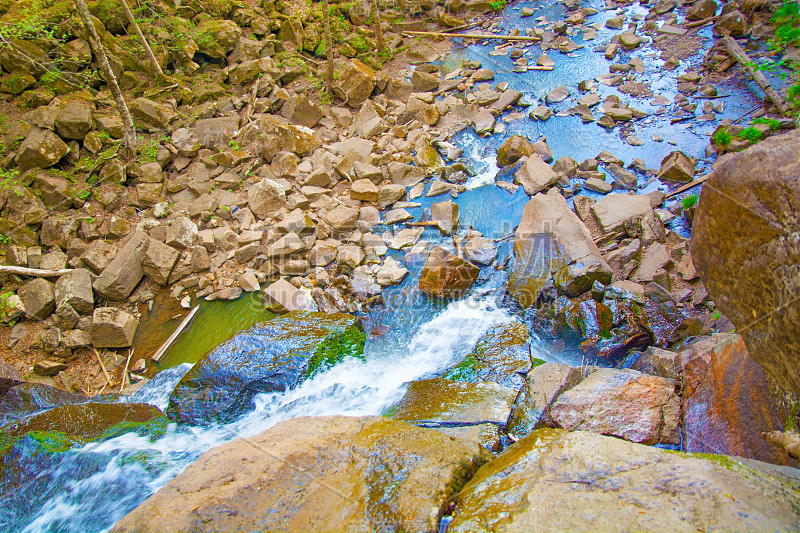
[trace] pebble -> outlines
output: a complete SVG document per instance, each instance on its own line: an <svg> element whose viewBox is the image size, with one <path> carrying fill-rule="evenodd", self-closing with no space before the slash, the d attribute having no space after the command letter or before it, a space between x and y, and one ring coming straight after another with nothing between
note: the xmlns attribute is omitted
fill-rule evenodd
<svg viewBox="0 0 800 533"><path fill-rule="evenodd" d="M640 146L644 145L644 142L640 139L632 135L630 135L626 138L626 142L632 146Z"/></svg>

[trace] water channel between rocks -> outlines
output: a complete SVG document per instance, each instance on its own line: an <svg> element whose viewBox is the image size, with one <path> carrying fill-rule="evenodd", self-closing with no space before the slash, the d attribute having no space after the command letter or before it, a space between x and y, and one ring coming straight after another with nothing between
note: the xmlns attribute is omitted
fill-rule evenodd
<svg viewBox="0 0 800 533"><path fill-rule="evenodd" d="M104 531L210 448L236 437L245 437L259 433L280 421L298 416L382 414L402 397L407 382L433 376L460 361L488 329L498 324L522 320L517 311L503 304L507 272L485 269L479 283L465 299L448 303L427 300L416 290L420 265L416 265L403 283L384 292L386 304L381 313L367 313L363 316L368 334L364 361L349 358L286 393L257 395L254 410L229 424L202 428L169 424L162 436L130 433L45 458L23 454L18 460L23 477L15 489L3 493L0 520L11 531ZM494 185L498 172L495 162L496 148L508 137L517 133L534 140L544 135L555 159L567 155L579 161L607 150L628 163L640 156L649 168L658 168L661 159L676 148L703 161L708 137L722 118L737 118L758 106L758 96L745 87L719 86L720 93L727 94L725 110L712 122L671 124L668 115L652 115L629 132L646 141L643 147L630 146L618 129L607 131L595 123L583 124L578 116L555 116L542 123L525 117L507 122L505 132L480 139L470 127L450 140L464 150L476 172L458 198L462 225L471 226L492 239L512 234L528 198L521 187L514 195ZM236 332L273 316L261 307L257 297L246 296L235 302L203 302L199 313L161 361L159 374L126 401L149 403L165 410L171 390L198 359ZM569 55L549 52L557 61L553 72L511 73L512 61L506 56L489 55L496 43L464 46L457 39L452 54L444 61L477 60L496 73L493 83L504 82L524 93L523 101L536 106L551 89L562 84L570 89L571 97L553 107L555 112L575 106L577 83L608 72L610 62L592 48L609 40L611 33L603 29L596 40L576 43L586 45ZM150 316L143 319L135 346L149 353L180 323L180 309L160 302ZM670 72L660 69L659 51L647 46L615 59L624 63L634 56L642 57L651 89L671 99L676 93L676 78L686 67ZM538 16L557 21L564 9L561 4L541 8L529 2L506 7L499 21L502 32L534 25ZM535 358L581 365L581 354L550 354L535 337L531 348ZM601 98L614 93L633 106L652 114L656 106L600 85ZM408 209L419 220L422 210L443 197L419 197L420 207ZM422 238L452 248L452 243L428 228ZM533 64L542 50L534 44L525 54ZM500 246L500 260L512 254L512 240ZM604 22L615 12L600 10L591 22ZM520 18L520 7L534 7L534 17ZM706 50L711 43L710 28L700 32ZM647 9L634 4L624 9L645 15ZM650 141L652 133L660 135L666 142ZM647 190L663 186L654 181Z"/></svg>

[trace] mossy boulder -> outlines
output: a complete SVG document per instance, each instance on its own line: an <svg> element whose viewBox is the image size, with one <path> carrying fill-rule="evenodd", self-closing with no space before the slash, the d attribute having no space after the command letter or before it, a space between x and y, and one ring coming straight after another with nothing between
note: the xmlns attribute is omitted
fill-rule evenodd
<svg viewBox="0 0 800 533"><path fill-rule="evenodd" d="M363 358L365 334L359 318L345 314L331 314L303 311L293 311L283 316L264 322L234 336L201 359L179 383L171 395L167 414L180 423L202 424L214 421L231 419L250 409L252 397L261 392L281 392L295 388L306 379L349 356Z"/></svg>
<svg viewBox="0 0 800 533"><path fill-rule="evenodd" d="M17 153L17 165L22 170L26 170L32 168L46 168L55 164L61 160L69 151L69 147L52 131L32 126L29 130Z"/></svg>
<svg viewBox="0 0 800 533"><path fill-rule="evenodd" d="M22 382L11 386L4 394L0 406L0 426L5 424L43 410L61 406L88 402L89 398L81 394L71 393L39 383Z"/></svg>
<svg viewBox="0 0 800 533"><path fill-rule="evenodd" d="M510 447L506 452L482 467L458 495L448 533L474 532L597 531L796 531L800 510L797 478L767 464L730 457L676 453L592 433L542 429L534 432Z"/></svg>
<svg viewBox="0 0 800 533"><path fill-rule="evenodd" d="M207 20L196 27L192 36L198 47L198 51L213 58L225 58L227 54L233 50L242 34L242 30L233 21L225 20Z"/></svg>
<svg viewBox="0 0 800 533"><path fill-rule="evenodd" d="M87 2L90 13L99 19L104 25L107 31L117 35L125 33L128 22L125 13L121 4L118 0L96 0L92 2Z"/></svg>
<svg viewBox="0 0 800 533"><path fill-rule="evenodd" d="M469 354L457 365L446 372L443 377L451 380L472 382L489 381L509 387L519 387L524 381L523 375L530 371L532 364L530 353L530 336L527 326L518 322L511 322L493 327L482 336L473 351Z"/></svg>

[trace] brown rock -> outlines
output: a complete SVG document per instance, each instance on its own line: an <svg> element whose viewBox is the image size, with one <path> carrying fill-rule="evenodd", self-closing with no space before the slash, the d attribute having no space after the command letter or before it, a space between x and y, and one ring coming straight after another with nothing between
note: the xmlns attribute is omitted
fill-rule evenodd
<svg viewBox="0 0 800 533"><path fill-rule="evenodd" d="M302 417L289 420L246 440L234 440L208 452L115 525L113 532L227 531L252 529L255 523L264 531L371 531L375 530L437 532L439 515L462 485L489 456L479 445L382 417ZM253 445L270 453L253 453Z"/></svg>
<svg viewBox="0 0 800 533"><path fill-rule="evenodd" d="M800 303L795 296L800 293L800 255L796 243L798 216L795 206L800 205L800 186L797 181L800 132L796 132L769 138L744 151L721 160L706 182L694 221L691 248L693 261L712 299L743 336L751 357L783 387L800 394Z"/></svg>
<svg viewBox="0 0 800 533"><path fill-rule="evenodd" d="M504 142L497 150L497 164L501 167L514 163L523 157L531 156L534 152L533 147L527 139L518 135L513 135Z"/></svg>
<svg viewBox="0 0 800 533"><path fill-rule="evenodd" d="M684 426L686 451L740 456L783 465L790 464L786 453L763 440L762 433L781 429L781 423L771 404L768 380L762 369L751 359L741 336L734 334L717 334L709 338L701 340L680 355L684 384Z"/></svg>
<svg viewBox="0 0 800 533"><path fill-rule="evenodd" d="M597 369L578 385L561 394L549 411L554 424L570 431L588 431L621 437L629 441L652 445L660 443L671 444L680 444L680 401L675 392L675 381L648 375L632 370Z"/></svg>
<svg viewBox="0 0 800 533"><path fill-rule="evenodd" d="M578 384L584 376L581 369L551 362L539 365L531 370L526 376L524 385L515 403L513 414L508 423L507 431L519 437L545 426L551 422L549 414L550 408L562 393Z"/></svg>
<svg viewBox="0 0 800 533"><path fill-rule="evenodd" d="M419 287L421 291L432 297L451 299L459 298L465 295L477 279L480 273L480 269L439 246L433 248L420 274Z"/></svg>
<svg viewBox="0 0 800 533"><path fill-rule="evenodd" d="M666 156L662 161L660 171L658 175L658 179L662 180L679 182L684 183L690 182L695 174L695 167L691 160L681 151L675 151Z"/></svg>

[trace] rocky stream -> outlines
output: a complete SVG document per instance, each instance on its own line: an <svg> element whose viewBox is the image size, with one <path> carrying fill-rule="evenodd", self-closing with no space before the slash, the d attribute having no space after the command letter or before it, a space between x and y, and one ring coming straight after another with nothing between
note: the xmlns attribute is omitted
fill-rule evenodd
<svg viewBox="0 0 800 533"><path fill-rule="evenodd" d="M89 10L139 131L141 148L131 157L122 157L123 128L84 26L58 3L0 2L0 22L12 28L29 8L58 30L32 36L0 33L2 252L0 311L0 529L11 532L170 531L796 531L800 526L800 443L796 394L800 391L800 247L800 140L790 102L772 100L739 60L740 49L756 62L776 57L768 48L775 2L705 0L514 2L465 1L380 2L387 53L379 56L368 4L330 2L336 45L334 96L323 91L326 57L320 4L309 2L138 2L134 8L166 76L158 82L115 0L89 1ZM774 69L758 75L785 97L787 81ZM47 64L58 57L59 77Z"/></svg>

